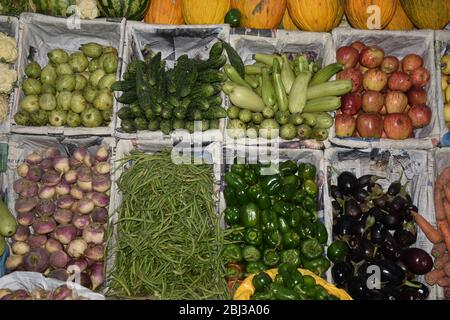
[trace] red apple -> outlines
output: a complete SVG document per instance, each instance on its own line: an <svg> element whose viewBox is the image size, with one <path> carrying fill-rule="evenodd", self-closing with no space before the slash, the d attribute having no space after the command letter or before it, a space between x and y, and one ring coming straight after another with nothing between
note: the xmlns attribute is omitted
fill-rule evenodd
<svg viewBox="0 0 450 320"><path fill-rule="evenodd" d="M337 62L342 64L343 66L344 64L344 69L353 68L357 63L359 59L359 55L358 51L354 48L350 46L343 46L338 49L336 53L336 58Z"/></svg>
<svg viewBox="0 0 450 320"><path fill-rule="evenodd" d="M398 113L396 114L389 114L385 116L384 121L384 129L388 138L398 140L403 140L408 138L411 134L413 129L412 122L410 118L407 114Z"/></svg>
<svg viewBox="0 0 450 320"><path fill-rule="evenodd" d="M353 136L356 126L356 120L352 116L345 114L337 114L335 118L335 133L337 137L348 137Z"/></svg>
<svg viewBox="0 0 450 320"><path fill-rule="evenodd" d="M352 92L357 92L361 89L362 85L362 75L360 71L356 69L352 68L341 71L337 75L337 79L340 80L348 80L352 81Z"/></svg>
<svg viewBox="0 0 450 320"><path fill-rule="evenodd" d="M388 81L388 86L390 90L406 92L411 88L412 84L410 77L405 73L401 71L397 71L392 73Z"/></svg>
<svg viewBox="0 0 450 320"><path fill-rule="evenodd" d="M369 113L373 112L378 113L383 108L384 102L384 96L382 93L375 91L367 91L363 94L362 99L362 108L365 112Z"/></svg>
<svg viewBox="0 0 450 320"><path fill-rule="evenodd" d="M419 55L415 54L408 54L403 58L401 63L402 67L402 71L408 74L408 75L412 74L412 72L423 65L423 60Z"/></svg>
<svg viewBox="0 0 450 320"><path fill-rule="evenodd" d="M386 94L385 98L385 102L386 110L388 114L397 113L403 113L408 103L408 99L406 95L403 92L399 91L391 91Z"/></svg>
<svg viewBox="0 0 450 320"><path fill-rule="evenodd" d="M419 67L412 72L411 77L411 81L414 86L419 88L424 86L428 83L430 78L430 74L426 68L420 67Z"/></svg>
<svg viewBox="0 0 450 320"><path fill-rule="evenodd" d="M424 89L418 88L412 88L414 89L410 89L407 93L408 101L409 104L413 106L416 105L422 105L427 103L427 93Z"/></svg>
<svg viewBox="0 0 450 320"><path fill-rule="evenodd" d="M383 122L382 118L379 114L373 113L360 113L357 117L356 121L356 125L357 131L362 138L380 138L382 134L383 128Z"/></svg>
<svg viewBox="0 0 450 320"><path fill-rule="evenodd" d="M381 65L384 58L384 50L377 46L370 46L364 49L363 49L360 55L360 63L364 66L368 68L376 68L380 66Z"/></svg>
<svg viewBox="0 0 450 320"><path fill-rule="evenodd" d="M360 41L356 41L351 44L351 47L355 48L358 51L359 55L362 51L362 50L366 48L366 45L362 42Z"/></svg>
<svg viewBox="0 0 450 320"><path fill-rule="evenodd" d="M365 67L361 65L360 64L359 69L362 74L366 73L369 69L370 68Z"/></svg>
<svg viewBox="0 0 450 320"><path fill-rule="evenodd" d="M381 66L381 70L387 73L388 74L390 74L398 70L399 66L399 60L394 56L386 56L383 60Z"/></svg>
<svg viewBox="0 0 450 320"><path fill-rule="evenodd" d="M363 79L363 86L365 90L381 91L386 85L388 81L388 77L386 73L380 70L376 69L370 69L364 74Z"/></svg>
<svg viewBox="0 0 450 320"><path fill-rule="evenodd" d="M341 97L341 105L340 110L345 114L351 115L355 115L359 110L361 108L362 102L361 96L357 93L350 93Z"/></svg>
<svg viewBox="0 0 450 320"><path fill-rule="evenodd" d="M387 114L386 108L384 104L379 113L379 114L384 116L385 115Z"/></svg>
<svg viewBox="0 0 450 320"><path fill-rule="evenodd" d="M411 120L414 129L415 128L421 128L428 125L431 121L432 112L430 108L428 106L424 105L415 105L410 108L408 112L408 115Z"/></svg>

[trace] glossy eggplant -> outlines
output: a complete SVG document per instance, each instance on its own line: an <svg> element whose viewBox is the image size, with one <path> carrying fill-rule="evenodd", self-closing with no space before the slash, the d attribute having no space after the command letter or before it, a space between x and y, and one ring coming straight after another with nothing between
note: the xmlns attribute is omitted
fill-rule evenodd
<svg viewBox="0 0 450 320"><path fill-rule="evenodd" d="M403 219L402 218L399 214L394 211L392 211L389 213L384 215L381 221L382 224L389 230L394 230L398 229L401 225Z"/></svg>
<svg viewBox="0 0 450 320"><path fill-rule="evenodd" d="M337 222L333 229L333 234L338 237L349 236L352 234L352 225L356 219L353 217L348 215L344 215L337 219Z"/></svg>
<svg viewBox="0 0 450 320"><path fill-rule="evenodd" d="M358 186L358 180L354 174L350 172L346 171L340 174L337 179L337 185L340 192L345 196L349 196L351 195L357 190Z"/></svg>
<svg viewBox="0 0 450 320"><path fill-rule="evenodd" d="M334 264L331 270L332 277L334 282L338 287L342 287L346 286L349 281L352 277L354 273L354 268L352 264L348 262L344 261Z"/></svg>
<svg viewBox="0 0 450 320"><path fill-rule="evenodd" d="M348 215L354 217L355 219L359 219L362 215L362 211L358 203L355 199L351 198L350 198L346 200L344 206L344 211L345 215Z"/></svg>
<svg viewBox="0 0 450 320"><path fill-rule="evenodd" d="M383 210L387 210L389 207L389 197L385 194L380 197L373 200L373 205Z"/></svg>
<svg viewBox="0 0 450 320"><path fill-rule="evenodd" d="M388 231L382 224L377 222L367 231L366 232L366 238L372 242L372 243L380 245L381 244L385 241L388 237L389 232Z"/></svg>
<svg viewBox="0 0 450 320"><path fill-rule="evenodd" d="M343 195L341 191L339 190L338 186L334 185L331 185L330 190L330 194L335 200L342 199L343 199Z"/></svg>
<svg viewBox="0 0 450 320"><path fill-rule="evenodd" d="M401 185L400 181L394 181L396 182L392 182L388 188L387 193L388 194L392 196L394 196L398 194L401 190L402 185Z"/></svg>
<svg viewBox="0 0 450 320"><path fill-rule="evenodd" d="M416 275L409 271L404 262L400 259L394 262L405 272L407 281L408 280L411 280L415 278L416 276Z"/></svg>
<svg viewBox="0 0 450 320"><path fill-rule="evenodd" d="M365 252L361 238L353 236L349 239L348 244L349 249L348 253L348 257L351 262L358 263L364 260Z"/></svg>
<svg viewBox="0 0 450 320"><path fill-rule="evenodd" d="M416 281L410 281L409 284L406 284L402 286L399 297L399 300L426 300L428 297L430 292L428 287L424 284L420 282Z"/></svg>
<svg viewBox="0 0 450 320"><path fill-rule="evenodd" d="M427 252L422 249L418 248L408 248L403 250L401 258L404 263L408 269L413 273L417 275L423 275L431 271L433 267L433 260Z"/></svg>
<svg viewBox="0 0 450 320"><path fill-rule="evenodd" d="M375 221L380 222L385 213L381 211L381 209L377 207L371 207L368 212L368 216L370 216L374 217Z"/></svg>
<svg viewBox="0 0 450 320"><path fill-rule="evenodd" d="M343 211L342 206L337 202L339 201L333 200L331 204L332 204L333 216L334 217L336 217L342 215Z"/></svg>
<svg viewBox="0 0 450 320"><path fill-rule="evenodd" d="M381 282L390 284L394 286L398 286L404 283L406 276L405 272L397 265L393 262L385 259L378 261L374 263L374 265L380 268L381 276Z"/></svg>
<svg viewBox="0 0 450 320"><path fill-rule="evenodd" d="M354 192L353 196L356 201L361 202L362 202L367 200L370 196L369 192L366 190L360 187Z"/></svg>
<svg viewBox="0 0 450 320"><path fill-rule="evenodd" d="M349 281L347 287L347 291L352 298L356 300L369 300L370 298L370 292L368 288L367 287L366 281L366 277L363 277L359 276L357 277L352 277Z"/></svg>
<svg viewBox="0 0 450 320"><path fill-rule="evenodd" d="M372 261L375 257L377 251L378 253L378 251L373 243L368 240L364 238L361 239L362 243L361 243L364 253L364 260L367 261Z"/></svg>
<svg viewBox="0 0 450 320"><path fill-rule="evenodd" d="M360 237L364 234L365 230L365 221L361 220L355 220L351 227L351 233L356 236Z"/></svg>
<svg viewBox="0 0 450 320"><path fill-rule="evenodd" d="M400 246L395 242L392 242L386 241L381 244L380 249L381 252L383 256L387 259L392 261L396 261L400 258L402 254L402 250Z"/></svg>
<svg viewBox="0 0 450 320"><path fill-rule="evenodd" d="M401 229L397 229L394 233L394 238L400 247L404 248L408 247L412 245L416 242L417 238L417 232L411 232L411 231L404 228L399 228ZM412 222L407 222L410 223Z"/></svg>

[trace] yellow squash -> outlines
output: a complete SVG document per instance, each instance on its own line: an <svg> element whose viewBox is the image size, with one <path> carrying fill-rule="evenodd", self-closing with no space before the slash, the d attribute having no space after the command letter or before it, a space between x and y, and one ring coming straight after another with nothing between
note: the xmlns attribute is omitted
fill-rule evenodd
<svg viewBox="0 0 450 320"><path fill-rule="evenodd" d="M286 8L286 10L283 17L282 23L283 29L288 30L299 30L299 29L294 23L292 20L292 19L289 14L289 12Z"/></svg>
<svg viewBox="0 0 450 320"><path fill-rule="evenodd" d="M182 0L182 11L184 19L187 24L220 24L224 23L224 17L230 8L230 0Z"/></svg>
<svg viewBox="0 0 450 320"><path fill-rule="evenodd" d="M286 0L231 0L231 6L238 9L241 13L241 27L260 29L274 29L278 27L283 17L286 7Z"/></svg>
<svg viewBox="0 0 450 320"><path fill-rule="evenodd" d="M382 29L386 27L392 19L398 4L398 0L341 0L347 19L352 26L353 27L359 29ZM378 27L371 25L378 20L377 15L378 11L380 15L379 18L380 25ZM368 25L370 22L370 28ZM369 8L370 6L374 7Z"/></svg>
<svg viewBox="0 0 450 320"><path fill-rule="evenodd" d="M180 25L184 24L184 20L182 12L181 4L181 0L152 0L149 8L144 19L145 23L155 24L159 24Z"/></svg>
<svg viewBox="0 0 450 320"><path fill-rule="evenodd" d="M417 28L422 29L440 29L444 28L449 20L449 15L448 4L449 0L400 0L400 2L407 15Z"/></svg>
<svg viewBox="0 0 450 320"><path fill-rule="evenodd" d="M343 9L339 1L340 0L317 0L313 1L305 0L288 0L287 5L290 16L295 25L296 25L302 30L316 32L328 32L339 25L343 16Z"/></svg>
<svg viewBox="0 0 450 320"><path fill-rule="evenodd" d="M397 30L404 31L411 30L415 27L414 26L410 19L409 19L400 3L397 6L397 8L393 17L389 24L386 26L385 30Z"/></svg>

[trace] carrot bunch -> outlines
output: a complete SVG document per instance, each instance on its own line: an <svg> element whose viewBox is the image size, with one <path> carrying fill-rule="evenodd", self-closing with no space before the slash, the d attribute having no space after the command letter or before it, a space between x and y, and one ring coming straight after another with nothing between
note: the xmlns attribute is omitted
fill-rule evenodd
<svg viewBox="0 0 450 320"><path fill-rule="evenodd" d="M450 300L450 165L439 174L436 180L434 190L435 218L436 218L437 228L433 227L425 218L418 213L412 213L416 222L430 242L434 244L431 254L434 258L434 270L428 273L425 278L428 285L438 285L445 288L445 297Z"/></svg>

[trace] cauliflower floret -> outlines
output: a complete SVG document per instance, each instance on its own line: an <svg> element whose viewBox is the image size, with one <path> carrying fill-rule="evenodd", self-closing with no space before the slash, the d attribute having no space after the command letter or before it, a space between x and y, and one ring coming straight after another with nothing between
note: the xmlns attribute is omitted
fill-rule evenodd
<svg viewBox="0 0 450 320"><path fill-rule="evenodd" d="M77 0L76 3L80 12L80 17L83 19L94 19L98 17L99 15L97 4L96 0Z"/></svg>
<svg viewBox="0 0 450 320"><path fill-rule="evenodd" d="M9 65L1 63L0 64L0 93L10 93L12 90L14 82L17 80L17 75L15 70L9 68Z"/></svg>
<svg viewBox="0 0 450 320"><path fill-rule="evenodd" d="M4 122L5 118L6 119L8 112L8 97L5 95L0 95L0 123Z"/></svg>
<svg viewBox="0 0 450 320"><path fill-rule="evenodd" d="M0 33L0 59L2 59L6 62L8 63L12 63L16 61L18 53L17 52L16 40L13 38L8 36L4 33Z"/></svg>

